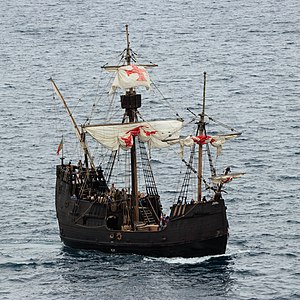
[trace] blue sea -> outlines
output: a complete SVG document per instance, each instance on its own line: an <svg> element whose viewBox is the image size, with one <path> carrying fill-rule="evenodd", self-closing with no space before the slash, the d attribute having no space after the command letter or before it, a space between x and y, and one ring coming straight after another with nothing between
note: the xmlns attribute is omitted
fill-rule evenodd
<svg viewBox="0 0 300 300"><path fill-rule="evenodd" d="M0 8L0 109L0 133L1 141L0 164L0 299L152 299L300 299L300 142L300 6L297 0L209 1L197 0L175 1L130 1L76 0L72 1L12 0L2 2ZM227 253L221 256L185 259L181 258L155 258L132 255L112 255L99 252L75 250L64 247L60 240L55 208L55 167L60 161L55 151L64 133L66 159L72 159L74 132L62 105L54 94L48 78L53 77L69 104L79 124L83 123L100 94L108 91L107 81L108 75L100 68L106 63L116 62L121 51L126 47L125 24L129 25L131 45L141 62L152 62L159 65L150 73L165 100L150 91L145 98L145 114L161 117L178 113L185 119L192 117L186 108L200 113L204 70L207 74L206 98L208 114L242 132L242 136L224 146L219 164L220 168L229 164L234 172L246 172L244 176L227 185L226 201L230 231ZM159 170L157 180L163 206L167 209L173 200L178 174L171 157L159 151L152 157ZM106 117L103 113L106 104L100 102L97 118L101 121Z"/></svg>

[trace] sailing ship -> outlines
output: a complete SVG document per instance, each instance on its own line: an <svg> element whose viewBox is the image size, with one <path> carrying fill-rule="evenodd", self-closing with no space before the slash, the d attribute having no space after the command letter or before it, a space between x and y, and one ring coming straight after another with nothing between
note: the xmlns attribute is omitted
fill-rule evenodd
<svg viewBox="0 0 300 300"><path fill-rule="evenodd" d="M64 105L73 125L82 150L82 158L77 164L65 163L62 155L61 162L56 168L56 208L61 240L66 245L74 248L99 250L108 253L127 253L158 257L196 257L225 254L228 236L228 224L225 205L222 193L227 182L242 175L242 173L231 173L230 168L226 169L225 173L217 174L213 161L211 147L216 149L216 155L219 155L225 141L239 135L237 131L224 135L208 135L206 128L205 95L206 77L204 72L202 112L195 116L195 131L183 139L180 134L184 122L181 118L147 121L141 117L140 109L142 105L141 95L137 91L140 86L150 89L151 85L148 70L157 65L151 64L138 64L130 45L128 28L126 24L126 36L127 46L123 53L123 61L115 66L102 66L107 71L115 73L110 94L114 94L118 88L125 92L120 97L123 116L119 123L107 124L86 124L78 126L72 113L54 80L50 79L55 92ZM163 212L163 200L159 195L149 154L152 149L168 147L180 149L179 161L186 169L178 196L171 207L168 215ZM112 180L112 175L119 163L119 157L123 152L127 158L127 173L128 182L118 187ZM110 155L105 168L103 160L97 165L88 146L88 137L109 151ZM203 172L204 153L208 154L211 174L205 180ZM197 193L193 199L190 195L190 184L192 175L197 178ZM185 159L184 151L186 147L190 150L189 158ZM140 189L143 180L144 193ZM120 171L116 176L123 176Z"/></svg>

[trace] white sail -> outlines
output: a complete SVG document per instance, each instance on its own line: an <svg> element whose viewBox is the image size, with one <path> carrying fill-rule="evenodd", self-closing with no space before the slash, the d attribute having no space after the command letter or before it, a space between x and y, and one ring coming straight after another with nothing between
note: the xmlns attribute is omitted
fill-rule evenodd
<svg viewBox="0 0 300 300"><path fill-rule="evenodd" d="M138 136L141 141L148 143L149 148L163 148L168 147L171 145L163 140L170 139L178 139L182 126L182 121L178 120L161 120L159 121L129 123L106 125L89 125L84 127L86 132L104 146L112 151L121 148L124 150L128 150L132 147L133 141L133 136Z"/></svg>
<svg viewBox="0 0 300 300"><path fill-rule="evenodd" d="M138 86L143 86L147 89L151 88L150 87L150 78L148 73L145 68L145 67L139 65L135 65L131 64L132 65L127 65L116 68L107 68L108 71L112 71L117 73L112 84L111 89L109 93L111 94L115 92L117 88L120 88L124 90L137 87Z"/></svg>
<svg viewBox="0 0 300 300"><path fill-rule="evenodd" d="M195 143L203 145L209 143L213 146L217 148L217 157L221 154L223 143L224 145L225 141L236 137L240 135L241 135L241 133L237 133L235 134L221 135L217 135L213 136L205 135L193 136L191 135L183 139L179 139L169 140L168 143L172 144L179 143L180 145L180 156L183 157L184 151L184 147L190 147Z"/></svg>
<svg viewBox="0 0 300 300"><path fill-rule="evenodd" d="M232 181L233 178L238 178L242 177L245 173L232 173L230 174L224 175L214 176L209 179L211 179L213 183L218 184L222 184L227 183L231 181Z"/></svg>

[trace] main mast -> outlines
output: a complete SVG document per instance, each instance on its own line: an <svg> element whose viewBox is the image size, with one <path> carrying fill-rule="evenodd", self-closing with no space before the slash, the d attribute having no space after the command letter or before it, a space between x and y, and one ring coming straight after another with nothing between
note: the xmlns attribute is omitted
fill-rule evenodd
<svg viewBox="0 0 300 300"><path fill-rule="evenodd" d="M202 190L201 192L202 184L202 175L203 171L202 162L203 161L202 154L203 147L201 143L199 143L198 162L198 202L200 202L202 197ZM202 136L204 132L204 128L205 124L204 120L205 114L205 101L206 81L206 72L204 72L203 94L202 101L202 111L200 115L199 127L199 132L198 134Z"/></svg>
<svg viewBox="0 0 300 300"><path fill-rule="evenodd" d="M133 206L132 223L133 229L135 224L139 219L139 215L138 192L137 168L136 155L136 137L132 136L133 140L133 144L130 151L131 157L131 181L132 185L131 196L131 205ZM130 122L137 122L137 108L141 107L141 94L136 94L135 89L131 88L125 92L127 93L121 96L121 104L122 108L125 108L125 113L128 117ZM128 29L128 25L126 25L126 37L127 43L125 60L126 60L127 65L131 65L131 53L129 37Z"/></svg>

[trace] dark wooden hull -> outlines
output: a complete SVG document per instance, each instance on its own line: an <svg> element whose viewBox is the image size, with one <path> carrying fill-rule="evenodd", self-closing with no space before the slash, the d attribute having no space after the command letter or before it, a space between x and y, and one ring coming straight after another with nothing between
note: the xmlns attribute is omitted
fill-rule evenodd
<svg viewBox="0 0 300 300"><path fill-rule="evenodd" d="M87 241L82 239L78 240L71 239L64 236L60 236L65 245L79 249L93 249L108 253L117 253L136 254L155 257L183 257L187 258L194 257L199 257L211 255L219 255L225 253L227 240L227 235L215 238L209 240L195 241L188 242L184 241L180 244L175 242L172 246L169 242L164 245L160 243L154 244L148 242L147 240L149 233L143 233L144 243L139 244L134 241L135 237L131 237L131 242L119 243L121 242L102 243L94 241Z"/></svg>
<svg viewBox="0 0 300 300"><path fill-rule="evenodd" d="M152 231L125 231L120 228L116 229L110 229L107 225L107 208L106 204L77 199L70 194L70 185L62 180L58 176L56 187L56 207L61 239L67 245L74 248L89 249L96 249L104 252L113 253L128 253L159 257L198 257L212 255L225 254L228 234L228 224L226 216L226 207L222 198L204 203L181 205L174 205L171 210L171 214L170 219L166 227Z"/></svg>

